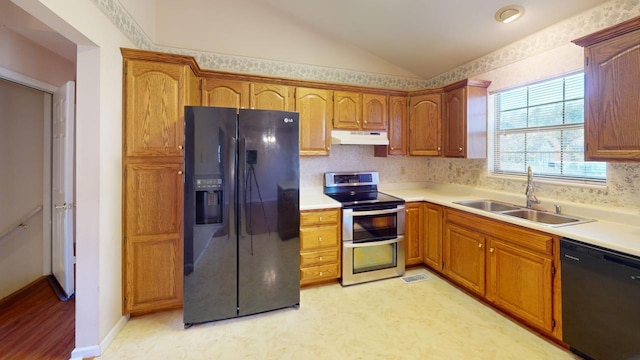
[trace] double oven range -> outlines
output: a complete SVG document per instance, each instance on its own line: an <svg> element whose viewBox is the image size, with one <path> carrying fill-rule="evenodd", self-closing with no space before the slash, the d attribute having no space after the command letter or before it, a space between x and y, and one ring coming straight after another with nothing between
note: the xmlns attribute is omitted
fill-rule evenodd
<svg viewBox="0 0 640 360"><path fill-rule="evenodd" d="M405 244L404 240L405 220L405 200L378 192L379 176L378 172L332 172L325 173L324 184L324 193L342 204L342 277L341 284L344 286L403 275L405 271Z"/></svg>

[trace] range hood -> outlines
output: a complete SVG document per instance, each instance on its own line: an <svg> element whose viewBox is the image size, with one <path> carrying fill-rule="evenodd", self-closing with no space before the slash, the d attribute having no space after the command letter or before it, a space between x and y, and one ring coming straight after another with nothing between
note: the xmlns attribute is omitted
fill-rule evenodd
<svg viewBox="0 0 640 360"><path fill-rule="evenodd" d="M331 130L331 140L332 144L353 145L388 145L389 143L387 132L383 131L357 131L335 130Z"/></svg>

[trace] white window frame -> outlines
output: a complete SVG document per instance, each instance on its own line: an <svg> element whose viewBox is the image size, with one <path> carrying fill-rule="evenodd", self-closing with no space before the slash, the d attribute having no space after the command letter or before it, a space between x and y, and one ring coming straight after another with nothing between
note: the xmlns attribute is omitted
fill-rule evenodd
<svg viewBox="0 0 640 360"><path fill-rule="evenodd" d="M504 92L539 84L582 73L584 71L578 71L557 76L552 77L491 92L488 101L488 125L487 129L488 145L488 157L487 161L489 177L513 179L521 180L526 177L526 169L523 168L522 172L516 171L496 171L495 167L496 144L496 121L497 95ZM606 174L604 179L570 176L557 176L536 174L534 170L537 180L548 183L557 184L578 185L583 184L592 187L605 187L607 179ZM584 122L581 124L569 124L549 126L544 126L536 128L529 128L525 131L523 127L521 132L531 132L564 129L568 130L573 129L580 128L584 129ZM519 132L518 130L513 132Z"/></svg>

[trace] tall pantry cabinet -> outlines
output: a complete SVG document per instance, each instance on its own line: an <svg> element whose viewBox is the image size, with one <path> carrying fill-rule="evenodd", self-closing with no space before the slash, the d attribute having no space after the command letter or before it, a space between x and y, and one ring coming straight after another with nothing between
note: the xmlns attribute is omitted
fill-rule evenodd
<svg viewBox="0 0 640 360"><path fill-rule="evenodd" d="M192 58L165 54L160 60L151 53L122 48L123 60L123 95L123 289L123 313L139 314L164 309L181 307L183 298L183 197L184 105L200 105L201 96L199 82L194 72L199 70Z"/></svg>

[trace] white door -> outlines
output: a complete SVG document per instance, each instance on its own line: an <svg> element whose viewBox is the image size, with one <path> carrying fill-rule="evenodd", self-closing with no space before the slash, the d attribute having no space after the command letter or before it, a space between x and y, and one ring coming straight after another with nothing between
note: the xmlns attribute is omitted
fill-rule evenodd
<svg viewBox="0 0 640 360"><path fill-rule="evenodd" d="M75 291L74 262L75 264L74 247L75 192L74 180L75 164L74 160L75 152L74 138L75 134L75 83L71 80L55 92L53 97L52 166L52 273L68 297L72 295Z"/></svg>

